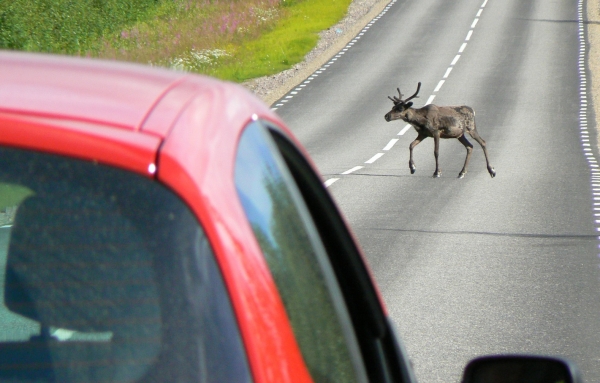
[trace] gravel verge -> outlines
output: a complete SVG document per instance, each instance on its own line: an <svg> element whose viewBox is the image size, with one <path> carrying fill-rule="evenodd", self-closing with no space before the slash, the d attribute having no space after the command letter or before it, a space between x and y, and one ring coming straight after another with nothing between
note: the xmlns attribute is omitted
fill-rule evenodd
<svg viewBox="0 0 600 383"><path fill-rule="evenodd" d="M274 75L266 76L244 82L243 85L269 105L274 103L325 63L338 52L351 40L375 17L389 4L390 0L354 0L350 5L347 15L337 24L319 34L320 38L316 47L306 55L304 61L295 65L290 69Z"/></svg>

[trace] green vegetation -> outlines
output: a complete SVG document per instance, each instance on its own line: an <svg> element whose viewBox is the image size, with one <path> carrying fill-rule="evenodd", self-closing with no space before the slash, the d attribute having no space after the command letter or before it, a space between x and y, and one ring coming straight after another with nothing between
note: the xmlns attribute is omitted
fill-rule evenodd
<svg viewBox="0 0 600 383"><path fill-rule="evenodd" d="M144 19L148 16L148 12L155 8L158 0L0 0L0 48L4 48L30 51L78 54L92 50L97 50L99 41L103 36L119 30L122 26L134 23Z"/></svg>
<svg viewBox="0 0 600 383"><path fill-rule="evenodd" d="M299 62L316 45L319 31L326 29L341 19L352 0L0 0L0 48L44 52L64 53L138 62L196 72L238 82L284 70Z"/></svg>
<svg viewBox="0 0 600 383"><path fill-rule="evenodd" d="M282 71L301 61L304 57L316 44L318 40L318 33L334 24L342 18L346 12L351 0L307 0L285 7L286 14L276 22L273 29L255 39L234 48L232 56L221 60L221 65L209 67L205 73L221 78L236 81L241 81Z"/></svg>
<svg viewBox="0 0 600 383"><path fill-rule="evenodd" d="M17 185L11 184L0 183L0 212L6 211L6 208L16 206L20 204L25 198L33 194L33 191L25 187Z"/></svg>

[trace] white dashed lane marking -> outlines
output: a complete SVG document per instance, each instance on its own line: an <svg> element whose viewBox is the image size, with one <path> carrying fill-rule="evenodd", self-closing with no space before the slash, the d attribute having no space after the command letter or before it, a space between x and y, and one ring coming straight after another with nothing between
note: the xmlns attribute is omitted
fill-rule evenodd
<svg viewBox="0 0 600 383"><path fill-rule="evenodd" d="M363 166L356 166L352 168L340 174L345 175L346 175L354 172L363 168Z"/></svg>
<svg viewBox="0 0 600 383"><path fill-rule="evenodd" d="M388 151L400 140L398 139L391 139L387 145L383 148L384 151ZM410 128L410 125L409 126Z"/></svg>
<svg viewBox="0 0 600 383"><path fill-rule="evenodd" d="M446 80L440 80L440 81L434 90L434 92L438 92L441 88L443 85L445 81Z"/></svg>
<svg viewBox="0 0 600 383"><path fill-rule="evenodd" d="M327 180L324 183L325 187L329 187L331 185L335 182L339 180L339 178L331 178Z"/></svg>
<svg viewBox="0 0 600 383"><path fill-rule="evenodd" d="M408 124L397 134L400 135L404 135L412 126L409 124Z"/></svg>
<svg viewBox="0 0 600 383"><path fill-rule="evenodd" d="M365 163L370 164L372 164L373 163L384 155L384 153L378 153L369 159L370 160L365 161Z"/></svg>

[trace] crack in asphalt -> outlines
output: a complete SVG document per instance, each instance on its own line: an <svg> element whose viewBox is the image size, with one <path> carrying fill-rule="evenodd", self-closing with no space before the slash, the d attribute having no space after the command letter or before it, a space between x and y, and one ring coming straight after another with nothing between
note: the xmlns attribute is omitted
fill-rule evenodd
<svg viewBox="0 0 600 383"><path fill-rule="evenodd" d="M531 233L506 233L494 232L472 231L445 231L435 230L413 229L388 228L368 227L360 227L361 230L388 231L414 233L426 234L461 235L477 235L501 237L528 238L557 239L572 239L598 241L598 234L553 234Z"/></svg>

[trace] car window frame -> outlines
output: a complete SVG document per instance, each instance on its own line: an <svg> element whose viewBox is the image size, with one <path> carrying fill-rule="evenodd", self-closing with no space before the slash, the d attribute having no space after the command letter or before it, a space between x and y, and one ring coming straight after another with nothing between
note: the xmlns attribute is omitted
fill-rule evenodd
<svg viewBox="0 0 600 383"><path fill-rule="evenodd" d="M359 342L364 365L370 382L416 382L405 350L397 335L393 324L387 316L380 296L374 285L370 272L356 242L333 199L323 184L321 179L303 153L284 129L271 122L265 121L265 125L268 129L285 161L304 200L324 246L351 318L353 329Z"/></svg>

